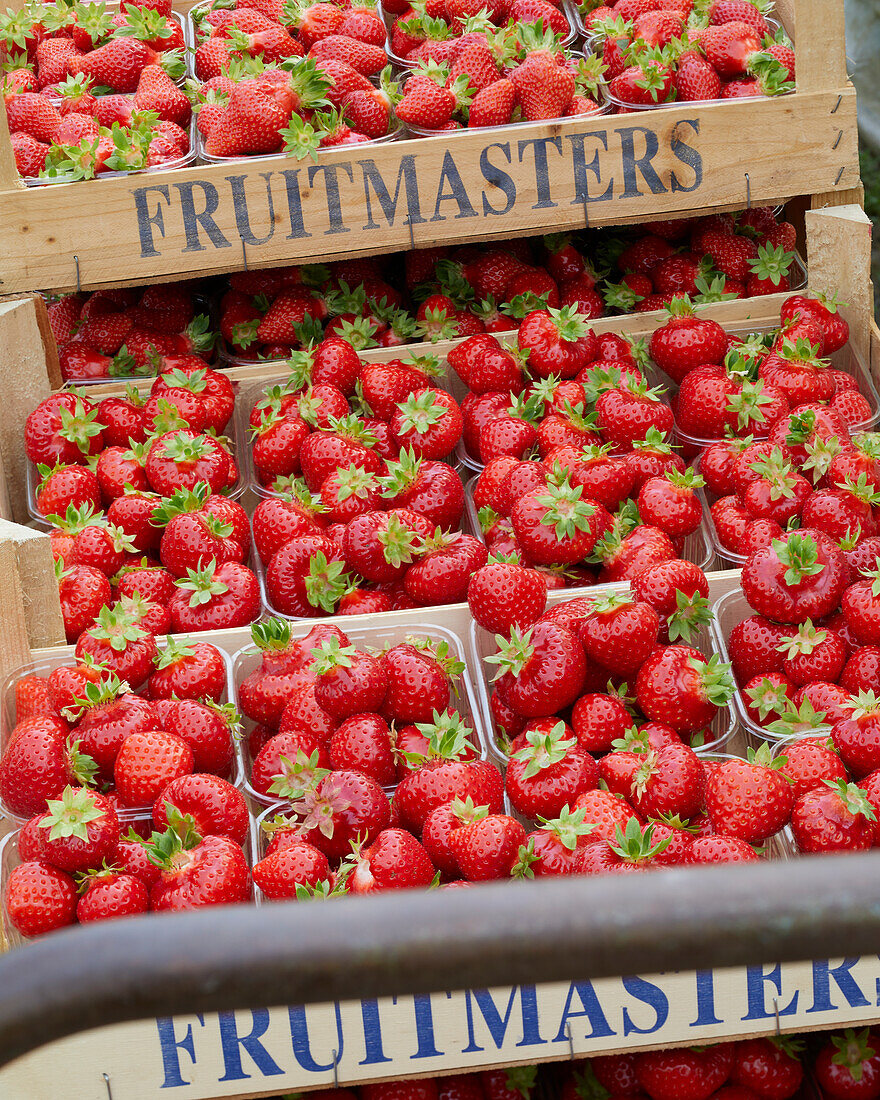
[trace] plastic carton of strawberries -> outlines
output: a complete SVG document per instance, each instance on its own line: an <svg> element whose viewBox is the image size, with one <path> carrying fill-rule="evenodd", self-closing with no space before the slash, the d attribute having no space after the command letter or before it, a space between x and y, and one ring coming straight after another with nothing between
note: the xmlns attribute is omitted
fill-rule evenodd
<svg viewBox="0 0 880 1100"><path fill-rule="evenodd" d="M153 3L100 3L83 6L56 4L28 5L0 16L0 42L5 44L6 61L2 83L14 155L20 175L30 183L70 182L102 175L180 167L196 157L190 126L192 114L189 98L178 85L185 72L185 37L181 19L172 12L170 0Z"/></svg>

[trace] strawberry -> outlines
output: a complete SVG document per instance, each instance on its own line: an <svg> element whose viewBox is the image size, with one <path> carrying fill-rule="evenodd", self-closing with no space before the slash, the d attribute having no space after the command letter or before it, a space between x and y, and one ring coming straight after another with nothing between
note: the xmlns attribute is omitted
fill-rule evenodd
<svg viewBox="0 0 880 1100"><path fill-rule="evenodd" d="M751 606L757 611L780 622L802 623L807 617L818 620L838 607L847 580L845 562L839 549L823 534L805 529L776 539L769 547L757 551L748 558L742 572L743 590Z"/></svg>
<svg viewBox="0 0 880 1100"><path fill-rule="evenodd" d="M103 607L95 619L94 624L85 630L79 637L76 644L76 655L79 659L88 654L93 660L103 663L134 689L140 687L149 676L157 650L154 636L139 626L134 615L119 604Z"/></svg>
<svg viewBox="0 0 880 1100"><path fill-rule="evenodd" d="M571 305L559 310L552 309L534 311L526 315L518 330L517 341L520 349L528 349L528 359L530 370L544 378L551 376L566 378L575 377L598 357L598 343L595 336Z"/></svg>
<svg viewBox="0 0 880 1100"><path fill-rule="evenodd" d="M832 1035L822 1046L817 1054L814 1069L817 1081L826 1095L835 1098L850 1098L854 1100L872 1095L880 1086L880 1057L876 1039L867 1028L858 1032L848 1028L839 1036Z"/></svg>
<svg viewBox="0 0 880 1100"><path fill-rule="evenodd" d="M88 874L83 884L84 892L77 902L76 916L79 923L136 915L147 912L149 907L149 890L142 879L132 874L121 874L115 871L102 870Z"/></svg>
<svg viewBox="0 0 880 1100"><path fill-rule="evenodd" d="M726 706L733 693L734 687L729 665L721 663L716 655L708 659L697 650L687 646L670 645L663 649L658 649L641 665L636 682L636 699L641 710L649 719L670 725L680 733L692 733L704 728L711 723L720 707Z"/></svg>
<svg viewBox="0 0 880 1100"><path fill-rule="evenodd" d="M469 881L483 881L508 877L518 857L520 847L526 840L525 830L519 822L504 814L490 814L480 817L478 812L472 820L462 824L451 836L451 846L463 877Z"/></svg>
<svg viewBox="0 0 880 1100"><path fill-rule="evenodd" d="M542 614L546 603L547 584L543 575L536 570L525 568L518 563L490 559L489 563L474 571L468 583L467 600L471 615L481 627L494 633L509 634L513 627L523 631L533 625Z"/></svg>
<svg viewBox="0 0 880 1100"><path fill-rule="evenodd" d="M323 882L329 882L332 878L328 860L324 853L305 841L297 840L268 854L253 866L254 882L270 900L309 897L308 891L317 887Z"/></svg>
<svg viewBox="0 0 880 1100"><path fill-rule="evenodd" d="M356 713L377 711L383 703L387 688L387 681L381 661L351 645L341 645L337 638L330 638L319 645L313 652L315 659L312 669L315 675L315 698L318 705L335 719L341 721Z"/></svg>
<svg viewBox="0 0 880 1100"><path fill-rule="evenodd" d="M540 621L524 633L514 628L506 641L499 636L499 652L485 659L500 666L500 672L495 681L495 690L506 704L522 717L541 717L555 713L573 701L581 693L586 667L586 659L580 642L570 631L553 623Z"/></svg>
<svg viewBox="0 0 880 1100"><path fill-rule="evenodd" d="M767 1100L781 1100L796 1093L805 1074L799 1058L803 1048L801 1043L786 1036L739 1041L736 1045L734 1066L731 1078L733 1083L753 1089Z"/></svg>
<svg viewBox="0 0 880 1100"><path fill-rule="evenodd" d="M173 824L179 825L184 815L192 820L194 829L202 835L224 836L244 845L248 831L248 811L244 796L232 785L218 776L207 774L189 774L174 779L160 792L153 807L152 813L154 829L161 832Z"/></svg>
<svg viewBox="0 0 880 1100"><path fill-rule="evenodd" d="M306 789L293 807L301 820L300 829L303 838L314 844L330 858L337 859L349 853L352 842L361 836L366 844L371 844L390 823L390 804L382 789L371 779L357 771L343 770L331 772L320 779L316 786Z"/></svg>
<svg viewBox="0 0 880 1100"><path fill-rule="evenodd" d="M154 660L155 670L149 677L148 686L150 697L154 699L206 699L218 702L226 689L226 668L222 655L218 649L209 643L199 642L180 643L175 638L169 638L166 645Z"/></svg>
<svg viewBox="0 0 880 1100"><path fill-rule="evenodd" d="M406 829L390 828L382 831L368 847L359 848L356 853L354 867L347 882L348 891L358 894L390 889L401 889L431 886L435 872L431 860L422 845Z"/></svg>
<svg viewBox="0 0 880 1100"><path fill-rule="evenodd" d="M210 773L228 778L232 771L234 759L233 738L238 732L237 713L227 705L214 704L209 698L204 701L192 699L156 700L154 708L159 720L154 724L177 736L190 747L194 758L193 771Z"/></svg>
<svg viewBox="0 0 880 1100"><path fill-rule="evenodd" d="M469 580L474 571L486 563L488 555L485 545L475 537L459 532L444 533L438 529L433 535L422 541L419 560L409 567L404 578L404 591L417 604L423 606L464 601L466 596Z"/></svg>
<svg viewBox="0 0 880 1100"><path fill-rule="evenodd" d="M114 92L136 92L141 71L158 60L157 52L139 39L132 37L113 38L101 46L79 56L73 55L68 62L68 71L73 75L82 73L93 79L95 84L111 88Z"/></svg>
<svg viewBox="0 0 880 1100"><path fill-rule="evenodd" d="M255 575L248 567L237 561L227 561L219 565L212 561L202 568L189 571L186 580L177 580L177 590L167 605L175 632L182 633L211 629L226 629L248 625L260 615L260 597L259 584Z"/></svg>
<svg viewBox="0 0 880 1100"><path fill-rule="evenodd" d="M6 884L5 903L10 922L21 935L30 937L44 934L74 923L76 918L77 898L76 886L72 877L43 860L38 859L22 863L12 869Z"/></svg>
<svg viewBox="0 0 880 1100"><path fill-rule="evenodd" d="M784 762L780 759L772 760L768 746L764 743L756 750L748 749L748 761L729 760L722 762L709 773L706 790L706 805L715 832L737 837L750 843L760 843L772 836L789 821L794 800L791 785L781 770Z"/></svg>
<svg viewBox="0 0 880 1100"><path fill-rule="evenodd" d="M45 813L40 816L37 823L39 857L60 869L71 873L83 871L113 857L120 838L120 826L116 811L108 799L96 792L79 787L66 786L59 799L47 799Z"/></svg>
<svg viewBox="0 0 880 1100"><path fill-rule="evenodd" d="M676 299L669 307L670 319L653 333L649 342L650 354L655 363L676 382L681 382L690 371L705 364L720 364L727 349L727 336L719 324L709 319L695 316L693 308L685 299Z"/></svg>
<svg viewBox="0 0 880 1100"><path fill-rule="evenodd" d="M795 803L791 815L791 826L795 841L800 850L807 853L821 853L833 851L860 851L869 849L874 845L876 816L874 809L862 790L854 784L842 780L824 780L823 785L800 796Z"/></svg>
<svg viewBox="0 0 880 1100"><path fill-rule="evenodd" d="M241 847L227 837L207 836L203 838L189 828L182 837L171 827L163 833L155 833L150 843L152 859L160 869L159 879L150 889L150 909L157 911L178 911L218 904L240 903L249 900L251 892L250 870Z"/></svg>
<svg viewBox="0 0 880 1100"><path fill-rule="evenodd" d="M101 506L101 492L97 477L91 470L83 466L57 464L51 467L40 464L37 469L41 479L36 494L36 504L39 511L45 516L53 514L63 516L71 505L78 509L89 504L96 512Z"/></svg>
<svg viewBox="0 0 880 1100"><path fill-rule="evenodd" d="M193 772L194 757L192 751L186 743L178 737L160 730L154 730L141 733L134 733L125 739L116 757L113 776L122 805L131 807L152 804L163 790L173 779Z"/></svg>
<svg viewBox="0 0 880 1100"><path fill-rule="evenodd" d="M636 1074L640 1084L654 1100L703 1100L721 1087L730 1075L734 1060L733 1045L729 1043L720 1043L695 1050L687 1049L638 1053L636 1057Z"/></svg>
<svg viewBox="0 0 880 1100"><path fill-rule="evenodd" d="M43 463L49 466L59 463L81 463L90 455L98 453L103 447L103 424L98 420L97 410L90 400L77 397L71 393L59 393L44 399L28 417L25 426L25 448L28 459L36 464Z"/></svg>
<svg viewBox="0 0 880 1100"><path fill-rule="evenodd" d="M503 781L496 767L488 762L475 758L472 743L473 732L453 713L444 715L436 714L434 724L425 724L420 732L428 737L425 753L410 754L406 762L408 771L399 783L395 796L395 804L402 825L416 833L421 832L431 814L439 807L458 799L465 801L469 796L472 805L486 806L493 812L501 812L503 807Z"/></svg>
<svg viewBox="0 0 880 1100"><path fill-rule="evenodd" d="M361 713L347 718L332 731L330 738L330 758L333 768L337 770L351 768L361 771L383 785L392 784L397 776L390 727L383 717L377 714Z"/></svg>
<svg viewBox="0 0 880 1100"><path fill-rule="evenodd" d="M43 812L47 799L59 797L71 782L90 783L95 772L94 761L80 753L78 741L67 742L67 725L60 719L47 716L28 719L17 724L0 761L0 795L9 811L16 815L28 816Z"/></svg>
<svg viewBox="0 0 880 1100"><path fill-rule="evenodd" d="M556 818L563 812L563 808L572 805L580 792L596 787L598 780L598 770L592 758L580 748L576 740L565 736L566 725L558 721L547 733L537 731L525 734L527 744L510 757L505 780L505 789L514 809L528 818Z"/></svg>

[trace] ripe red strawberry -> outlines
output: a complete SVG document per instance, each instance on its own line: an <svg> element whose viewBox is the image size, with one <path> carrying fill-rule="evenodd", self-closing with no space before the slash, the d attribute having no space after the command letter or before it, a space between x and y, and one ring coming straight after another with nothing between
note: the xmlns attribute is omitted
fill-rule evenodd
<svg viewBox="0 0 880 1100"><path fill-rule="evenodd" d="M43 860L32 860L20 864L11 871L6 886L5 903L10 922L22 936L31 937L44 934L74 923L76 918L77 896L76 886L72 877Z"/></svg>
<svg viewBox="0 0 880 1100"><path fill-rule="evenodd" d="M151 843L152 857L160 868L159 879L150 890L150 909L158 911L180 911L218 904L233 904L247 901L251 893L250 871L242 848L227 837L207 836L203 839L188 829L183 837L170 828L163 834L155 834Z"/></svg>
<svg viewBox="0 0 880 1100"><path fill-rule="evenodd" d="M139 688L149 676L157 649L154 635L137 625L136 616L119 604L103 607L95 619L94 624L85 630L79 637L76 644L76 655L79 660L85 655L106 666L134 689Z"/></svg>
<svg viewBox="0 0 880 1100"><path fill-rule="evenodd" d="M554 714L573 701L581 693L586 669L586 659L580 642L570 631L553 623L540 621L523 634L515 628L496 654L486 659L491 663L498 664L501 670L495 681L495 690L509 707L522 717L541 717Z"/></svg>
<svg viewBox="0 0 880 1100"><path fill-rule="evenodd" d="M28 417L25 426L25 448L28 459L37 464L77 464L103 448L103 425L98 418L98 411L90 400L77 397L71 393L58 393L44 399Z"/></svg>
<svg viewBox="0 0 880 1100"><path fill-rule="evenodd" d="M518 102L526 121L536 121L559 118L564 116L576 92L576 82L574 72L564 65L560 65L545 51L539 49L527 56L526 61L513 70L510 78L516 87Z"/></svg>
<svg viewBox="0 0 880 1100"><path fill-rule="evenodd" d="M649 655L657 642L660 624L658 615L649 604L634 601L627 593L618 593L596 599L578 631L578 637L589 659L605 668L611 675L628 676L634 674Z"/></svg>
<svg viewBox="0 0 880 1100"><path fill-rule="evenodd" d="M390 824L390 807L387 797L375 781L356 771L343 770L331 772L319 780L317 786L306 789L293 807L301 820L300 828L303 838L314 844L330 858L340 858L350 851L352 841L363 837L365 843L370 844Z"/></svg>
<svg viewBox="0 0 880 1100"><path fill-rule="evenodd" d="M47 800L45 813L40 816L36 824L39 856L60 869L71 873L84 871L111 859L116 850L120 837L119 819L112 803L101 794L81 787L66 786L59 798Z"/></svg>
<svg viewBox="0 0 880 1100"><path fill-rule="evenodd" d="M653 333L649 342L650 354L655 363L676 382L681 382L690 371L705 364L720 364L727 349L727 335L719 324L707 318L696 316L692 306L682 299L675 299L669 307L670 319Z"/></svg>
<svg viewBox="0 0 880 1100"><path fill-rule="evenodd" d="M339 640L334 637L325 641L313 651L315 661L312 667L315 677L315 698L318 705L339 722L357 713L378 711L384 700L387 688L387 681L381 661L351 645L341 645Z"/></svg>
<svg viewBox="0 0 880 1100"><path fill-rule="evenodd" d="M736 1045L734 1067L731 1076L732 1082L752 1089L767 1100L781 1100L794 1094L800 1086L804 1073L800 1058L803 1048L801 1043L786 1036L741 1040Z"/></svg>
<svg viewBox="0 0 880 1100"><path fill-rule="evenodd" d="M0 761L0 795L10 811L15 814L29 816L44 811L46 799L59 797L69 783L89 784L94 774L94 762L79 752L79 743L75 741L68 743L66 724L60 718L36 717L18 723Z"/></svg>
<svg viewBox="0 0 880 1100"><path fill-rule="evenodd" d="M319 887L322 882L329 883L332 877L328 860L324 853L305 841L296 839L270 852L261 860L254 865L253 872L254 881L268 899L297 898L310 896L309 891Z"/></svg>
<svg viewBox="0 0 880 1100"><path fill-rule="evenodd" d="M519 349L528 349L529 369L540 377L574 378L598 357L599 346L596 337L571 305L562 309L537 310L526 315L519 327L517 338Z"/></svg>
<svg viewBox="0 0 880 1100"><path fill-rule="evenodd" d="M86 875L81 888L84 892L77 903L76 916L79 923L137 915L149 911L149 891L144 881L136 875L107 870L97 870Z"/></svg>
<svg viewBox="0 0 880 1100"><path fill-rule="evenodd" d="M117 92L136 92L140 75L144 67L158 61L158 54L145 43L134 37L111 38L104 45L79 56L72 56L68 63L68 71L72 74L83 73L93 79L96 85L103 85Z"/></svg>
<svg viewBox="0 0 880 1100"><path fill-rule="evenodd" d="M57 464L51 468L41 464L38 468L41 480L36 495L36 507L45 517L52 514L64 516L70 506L80 509L88 505L97 511L101 506L101 492L97 477L92 471L83 466Z"/></svg>
<svg viewBox="0 0 880 1100"><path fill-rule="evenodd" d="M729 665L721 663L715 654L709 659L691 647L671 645L654 651L640 668L636 683L636 699L641 710L649 719L667 724L680 733L691 733L703 729L711 723L719 708L725 706L731 697L734 687Z"/></svg>
<svg viewBox="0 0 880 1100"><path fill-rule="evenodd" d="M566 737L566 723L556 722L547 732L537 731L525 733L526 744L509 758L504 787L514 809L529 818L554 818L563 812L563 807L572 806L580 793L597 785L599 774L594 761L578 744L577 739Z"/></svg>
<svg viewBox="0 0 880 1100"><path fill-rule="evenodd" d="M209 642L192 642L182 643L173 638L169 638L165 647L155 658L155 671L149 676L148 687L150 697L154 699L195 699L220 701L227 687L225 663L219 650Z"/></svg>
<svg viewBox="0 0 880 1100"><path fill-rule="evenodd" d="M524 631L540 618L546 603L547 583L543 575L535 569L527 569L515 562L496 561L490 558L490 562L474 572L468 582L467 599L471 614L479 625L493 633L509 634L513 627Z"/></svg>
<svg viewBox="0 0 880 1100"><path fill-rule="evenodd" d="M743 568L742 579L743 590L750 605L757 611L780 622L801 623L807 618L819 619L837 609L847 580L847 569L841 552L833 542L821 533L806 529L780 537L771 546L757 551L748 558Z"/></svg>
<svg viewBox="0 0 880 1100"><path fill-rule="evenodd" d="M233 737L237 732L237 714L227 706L215 704L208 700L184 699L157 700L154 706L160 727L169 733L176 735L190 747L194 758L193 771L211 773L227 778L231 775L233 760Z"/></svg>
<svg viewBox="0 0 880 1100"><path fill-rule="evenodd" d="M173 779L193 772L194 759L192 751L181 738L160 730L154 730L141 733L134 733L126 738L118 752L114 766L114 778L119 797L123 805L129 807L151 805Z"/></svg>
<svg viewBox="0 0 880 1100"><path fill-rule="evenodd" d="M508 877L519 855L520 846L526 841L526 831L520 823L507 815L498 813L481 816L478 810L471 820L464 823L451 834L451 846L463 877L469 881L483 881Z"/></svg>
<svg viewBox="0 0 880 1100"><path fill-rule="evenodd" d="M800 796L794 805L791 816L792 831L799 850L809 853L820 853L838 851L862 851L872 847L875 839L876 812L862 790L854 784L841 780L836 781L826 780L823 785Z"/></svg>
<svg viewBox="0 0 880 1100"><path fill-rule="evenodd" d="M356 894L376 892L382 890L428 887L434 879L435 871L427 852L411 833L399 828L390 828L382 831L369 846L357 850L353 871L347 881L348 890Z"/></svg>
<svg viewBox="0 0 880 1100"><path fill-rule="evenodd" d="M611 526L609 514L598 504L585 497L581 485L573 486L567 479L560 483L527 493L515 503L510 517L518 541L529 563L548 565L575 563L584 559L592 550L597 540Z"/></svg>
<svg viewBox="0 0 880 1100"><path fill-rule="evenodd" d="M772 836L788 822L794 801L790 783L782 771L782 760L772 758L768 746L764 743L757 751L748 749L748 761L730 760L721 762L709 772L706 789L706 805L714 830L718 833L735 836L750 843L760 843Z"/></svg>
<svg viewBox="0 0 880 1100"><path fill-rule="evenodd" d="M842 1100L867 1098L880 1088L880 1048L874 1035L867 1028L858 1032L848 1028L839 1036L831 1035L818 1052L814 1067L816 1078L826 1096Z"/></svg>
<svg viewBox="0 0 880 1100"><path fill-rule="evenodd" d="M152 811L154 829L162 832L170 825L178 826L184 816L192 819L193 827L201 835L225 836L240 844L245 842L248 830L248 811L244 796L227 781L215 775L197 773L181 776L171 781L158 795Z"/></svg>
<svg viewBox="0 0 880 1100"><path fill-rule="evenodd" d="M641 1085L654 1100L703 1100L722 1086L729 1076L734 1062L734 1046L730 1043L721 1043L707 1047L639 1053L636 1057L636 1074Z"/></svg>

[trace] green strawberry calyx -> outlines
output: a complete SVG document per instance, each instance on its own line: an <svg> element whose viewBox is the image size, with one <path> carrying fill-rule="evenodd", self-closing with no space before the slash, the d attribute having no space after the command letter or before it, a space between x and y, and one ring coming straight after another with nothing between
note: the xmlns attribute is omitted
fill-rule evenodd
<svg viewBox="0 0 880 1100"><path fill-rule="evenodd" d="M791 704L791 698L788 693L786 684L775 683L765 676L761 681L744 691L749 701L750 707L756 711L762 721L773 713L781 716Z"/></svg>
<svg viewBox="0 0 880 1100"><path fill-rule="evenodd" d="M767 732L779 737L785 737L794 734L830 734L831 726L824 711L817 711L808 697L804 697L799 707L789 704L783 711L780 718L766 726Z"/></svg>
<svg viewBox="0 0 880 1100"><path fill-rule="evenodd" d="M781 565L786 567L783 579L785 584L790 587L801 583L810 577L822 573L825 567L819 560L818 548L814 539L810 536L794 532L784 540L776 539L772 541L771 546Z"/></svg>
<svg viewBox="0 0 880 1100"><path fill-rule="evenodd" d="M522 779L531 779L542 771L564 760L569 752L577 743L576 738L566 737L566 724L560 720L549 732L532 731L526 734L527 745L514 754L510 759L524 762L526 766L522 774Z"/></svg>
<svg viewBox="0 0 880 1100"><path fill-rule="evenodd" d="M291 627L289 621L277 617L251 624L251 635L253 642L261 652L282 652L290 648L291 638Z"/></svg>
<svg viewBox="0 0 880 1100"><path fill-rule="evenodd" d="M618 825L615 828L615 839L609 847L623 860L629 863L638 863L648 861L664 851L671 843L672 835L656 842L653 841L654 825L649 823L643 827L635 816L628 818L625 830Z"/></svg>
<svg viewBox="0 0 880 1100"><path fill-rule="evenodd" d="M590 519L596 512L595 506L582 499L583 485L572 486L568 479L564 479L559 485L549 485L546 492L535 498L536 502L546 509L541 521L542 525L552 527L558 540L572 538L579 532L590 531Z"/></svg>
<svg viewBox="0 0 880 1100"><path fill-rule="evenodd" d="M96 805L91 791L85 788L68 785L63 790L59 799L46 800L47 812L38 820L38 828L49 830L49 841L62 839L73 838L88 841L88 824L104 819L105 811Z"/></svg>
<svg viewBox="0 0 880 1100"><path fill-rule="evenodd" d="M830 1039L837 1052L832 1057L832 1062L836 1065L846 1068L854 1082L859 1082L863 1077L864 1063L876 1055L876 1048L872 1045L870 1029L866 1028L858 1032L853 1029L846 1029L842 1036L834 1036Z"/></svg>
<svg viewBox="0 0 880 1100"><path fill-rule="evenodd" d="M205 566L199 569L188 568L186 572L186 580L177 580L177 587L183 590L191 592L188 603L190 608L195 608L209 604L218 597L223 595L229 591L229 586L216 578L217 563L215 559L211 559Z"/></svg>
<svg viewBox="0 0 880 1100"><path fill-rule="evenodd" d="M799 625L795 634L787 636L776 646L777 651L783 654L788 661L792 660L796 657L810 655L816 647L822 644L828 636L827 630L817 629L809 618Z"/></svg>
<svg viewBox="0 0 880 1100"><path fill-rule="evenodd" d="M310 557L309 572L304 581L306 597L311 606L320 608L330 614L334 612L339 601L354 582L352 576L345 572L345 564L340 561L329 561L324 553L320 551Z"/></svg>
<svg viewBox="0 0 880 1100"><path fill-rule="evenodd" d="M285 755L280 756L279 763L281 770L273 775L268 792L290 801L301 799L309 789L315 788L321 780L330 773L330 769L318 767L319 753L317 749L309 756L303 749L298 749L293 759Z"/></svg>
<svg viewBox="0 0 880 1100"><path fill-rule="evenodd" d="M498 648L497 652L484 658L485 662L498 665L499 669L492 680L496 680L505 673L509 673L515 677L521 674L534 654L535 648L532 642L533 630L529 629L523 633L516 627L512 627L508 638L499 634L494 637Z"/></svg>
<svg viewBox="0 0 880 1100"><path fill-rule="evenodd" d="M557 817L552 819L539 816L541 830L548 832L557 838L561 844L570 851L574 851L580 837L587 836L595 830L596 824L585 820L587 811L585 807L573 810L566 803Z"/></svg>
<svg viewBox="0 0 880 1100"><path fill-rule="evenodd" d="M416 729L427 740L427 751L423 753L397 752L409 768L418 768L431 759L460 760L472 754L474 745L474 732L457 711L433 712L431 723L416 723Z"/></svg>
<svg viewBox="0 0 880 1100"><path fill-rule="evenodd" d="M850 813L862 816L871 821L877 821L875 809L864 790L859 787L854 783L847 783L845 779L827 780L822 781L828 788L836 792L843 804Z"/></svg>
<svg viewBox="0 0 880 1100"><path fill-rule="evenodd" d="M731 664L723 662L716 653L702 661L692 658L688 658L688 664L698 673L702 692L705 699L717 707L723 707L730 701L736 688L731 669Z"/></svg>

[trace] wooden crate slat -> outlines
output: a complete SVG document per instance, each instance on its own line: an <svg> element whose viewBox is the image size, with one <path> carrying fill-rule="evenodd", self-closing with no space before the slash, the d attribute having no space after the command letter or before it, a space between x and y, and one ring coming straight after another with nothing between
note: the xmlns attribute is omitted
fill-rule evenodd
<svg viewBox="0 0 880 1100"><path fill-rule="evenodd" d="M686 104L656 111L527 125L488 133L464 131L444 138L329 150L315 166L284 157L5 192L0 209L0 291L77 287L72 255L78 256L80 285L85 288L172 275L183 277L278 264L581 226L613 224L694 210L762 204L783 196L852 188L858 184L854 90L848 88L759 100L743 100L712 106Z"/></svg>

